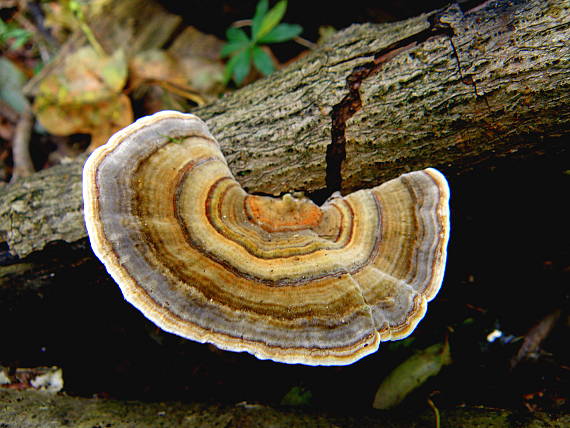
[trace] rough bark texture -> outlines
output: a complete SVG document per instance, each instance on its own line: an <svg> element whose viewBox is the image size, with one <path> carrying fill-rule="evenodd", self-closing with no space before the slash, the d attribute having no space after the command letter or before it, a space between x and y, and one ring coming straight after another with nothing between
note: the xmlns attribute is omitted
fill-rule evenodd
<svg viewBox="0 0 570 428"><path fill-rule="evenodd" d="M355 25L337 34L318 49L283 70L195 111L208 125L220 142L235 175L248 191L277 194L292 190L302 190L325 197L340 187L344 192L374 185L407 171L433 166L451 173L472 167L483 160L511 155L518 151L545 151L559 149L570 128L570 112L568 90L570 83L570 47L565 41L570 39L570 8L564 0L536 1L490 2L484 8L464 14L457 6L398 23L377 25ZM11 253L22 257L58 239L72 242L85 236L81 208L81 163L76 162L44 171L0 190L0 235L8 244Z"/></svg>
<svg viewBox="0 0 570 428"><path fill-rule="evenodd" d="M408 428L435 427L435 414L427 411L423 414L403 417L387 417L385 413L380 413L352 417L321 414L307 414L284 409L278 410L259 405L218 406L197 404L165 403L118 402L113 400L85 399L50 395L33 391L20 391L0 390L0 426L7 427L48 428L66 426L85 428L110 426L115 427L181 427L188 428L231 427L250 428L258 427L289 428L301 427L338 428L370 428L375 427ZM506 410L479 408L459 408L441 412L441 426L453 427L520 428L561 428L570 424L570 417L566 415L549 415L544 413L520 414Z"/></svg>

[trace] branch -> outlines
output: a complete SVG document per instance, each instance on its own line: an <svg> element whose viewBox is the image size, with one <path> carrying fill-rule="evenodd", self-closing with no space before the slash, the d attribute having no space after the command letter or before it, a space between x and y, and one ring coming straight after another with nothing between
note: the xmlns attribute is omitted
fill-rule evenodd
<svg viewBox="0 0 570 428"><path fill-rule="evenodd" d="M338 187L344 192L376 185L407 171L433 166L449 174L455 174L488 160L520 153L559 150L570 129L569 85L570 81L570 47L565 41L570 39L570 8L564 0L547 1L491 2L481 9L465 14L456 6L397 23L377 25L354 25L338 33L323 45L290 66L194 112L207 122L212 132L219 140L234 173L248 191L275 194L300 189L322 199ZM0 237L8 243L11 253L22 257L60 239L73 243L84 236L81 195L81 164L77 162L52 168L0 189Z"/></svg>
<svg viewBox="0 0 570 428"><path fill-rule="evenodd" d="M30 155L29 146L31 131L33 124L33 117L31 108L28 104L20 116L15 132L13 140L13 157L14 167L11 182L15 182L19 178L29 176L35 172L32 160Z"/></svg>

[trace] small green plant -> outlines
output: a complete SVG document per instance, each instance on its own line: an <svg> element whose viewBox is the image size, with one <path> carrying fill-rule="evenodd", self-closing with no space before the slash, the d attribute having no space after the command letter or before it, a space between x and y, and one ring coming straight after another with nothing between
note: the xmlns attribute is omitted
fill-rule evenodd
<svg viewBox="0 0 570 428"><path fill-rule="evenodd" d="M82 5L79 1L75 0L65 0L63 3L71 13L74 17L79 27L84 34L92 48L96 51L99 56L103 57L107 56L105 51L97 39L89 26L87 22L86 15L84 10L88 5Z"/></svg>
<svg viewBox="0 0 570 428"><path fill-rule="evenodd" d="M221 50L222 57L231 56L225 67L224 80L226 85L232 78L237 85L241 84L250 71L252 61L256 68L264 75L268 75L275 70L271 57L261 46L270 43L284 42L292 39L301 33L302 27L295 24L279 23L284 15L287 5L287 0L282 0L269 10L268 0L260 0L257 5L254 17L251 22L251 36L250 38L242 28L230 27L226 33L228 41Z"/></svg>
<svg viewBox="0 0 570 428"><path fill-rule="evenodd" d="M31 36L30 32L10 22L6 22L0 18L0 46L8 46L9 49L15 50L21 47L28 41Z"/></svg>
<svg viewBox="0 0 570 428"><path fill-rule="evenodd" d="M308 390L300 386L293 386L283 397L280 404L286 406L305 406L310 404L313 397L311 391Z"/></svg>

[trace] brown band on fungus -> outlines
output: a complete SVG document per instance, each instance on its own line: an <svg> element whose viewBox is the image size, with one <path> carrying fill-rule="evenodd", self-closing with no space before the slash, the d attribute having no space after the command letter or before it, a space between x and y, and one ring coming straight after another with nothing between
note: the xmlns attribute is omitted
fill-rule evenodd
<svg viewBox="0 0 570 428"><path fill-rule="evenodd" d="M166 111L141 119L118 133L92 154L84 166L84 194L85 220L93 249L122 290L126 298L162 329L199 342L209 342L223 349L249 352L262 359L313 365L347 365L377 350L380 341L399 339L410 334L426 312L427 304L436 294L442 283L449 229L448 188L445 178L435 169L412 172L374 188L357 191L346 196L334 196L320 206L305 198L287 195L280 199L248 195L235 180L218 146L203 122L194 115Z"/></svg>

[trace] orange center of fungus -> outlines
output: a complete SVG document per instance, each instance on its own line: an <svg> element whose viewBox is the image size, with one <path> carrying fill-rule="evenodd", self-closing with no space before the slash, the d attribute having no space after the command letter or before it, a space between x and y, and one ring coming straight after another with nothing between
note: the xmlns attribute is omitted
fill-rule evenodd
<svg viewBox="0 0 570 428"><path fill-rule="evenodd" d="M322 217L322 210L310 200L305 198L296 198L289 194L286 194L280 199L262 196L248 195L245 201L246 209L247 213L251 220L267 231L271 232L295 230L309 229L317 226L320 222Z"/></svg>

